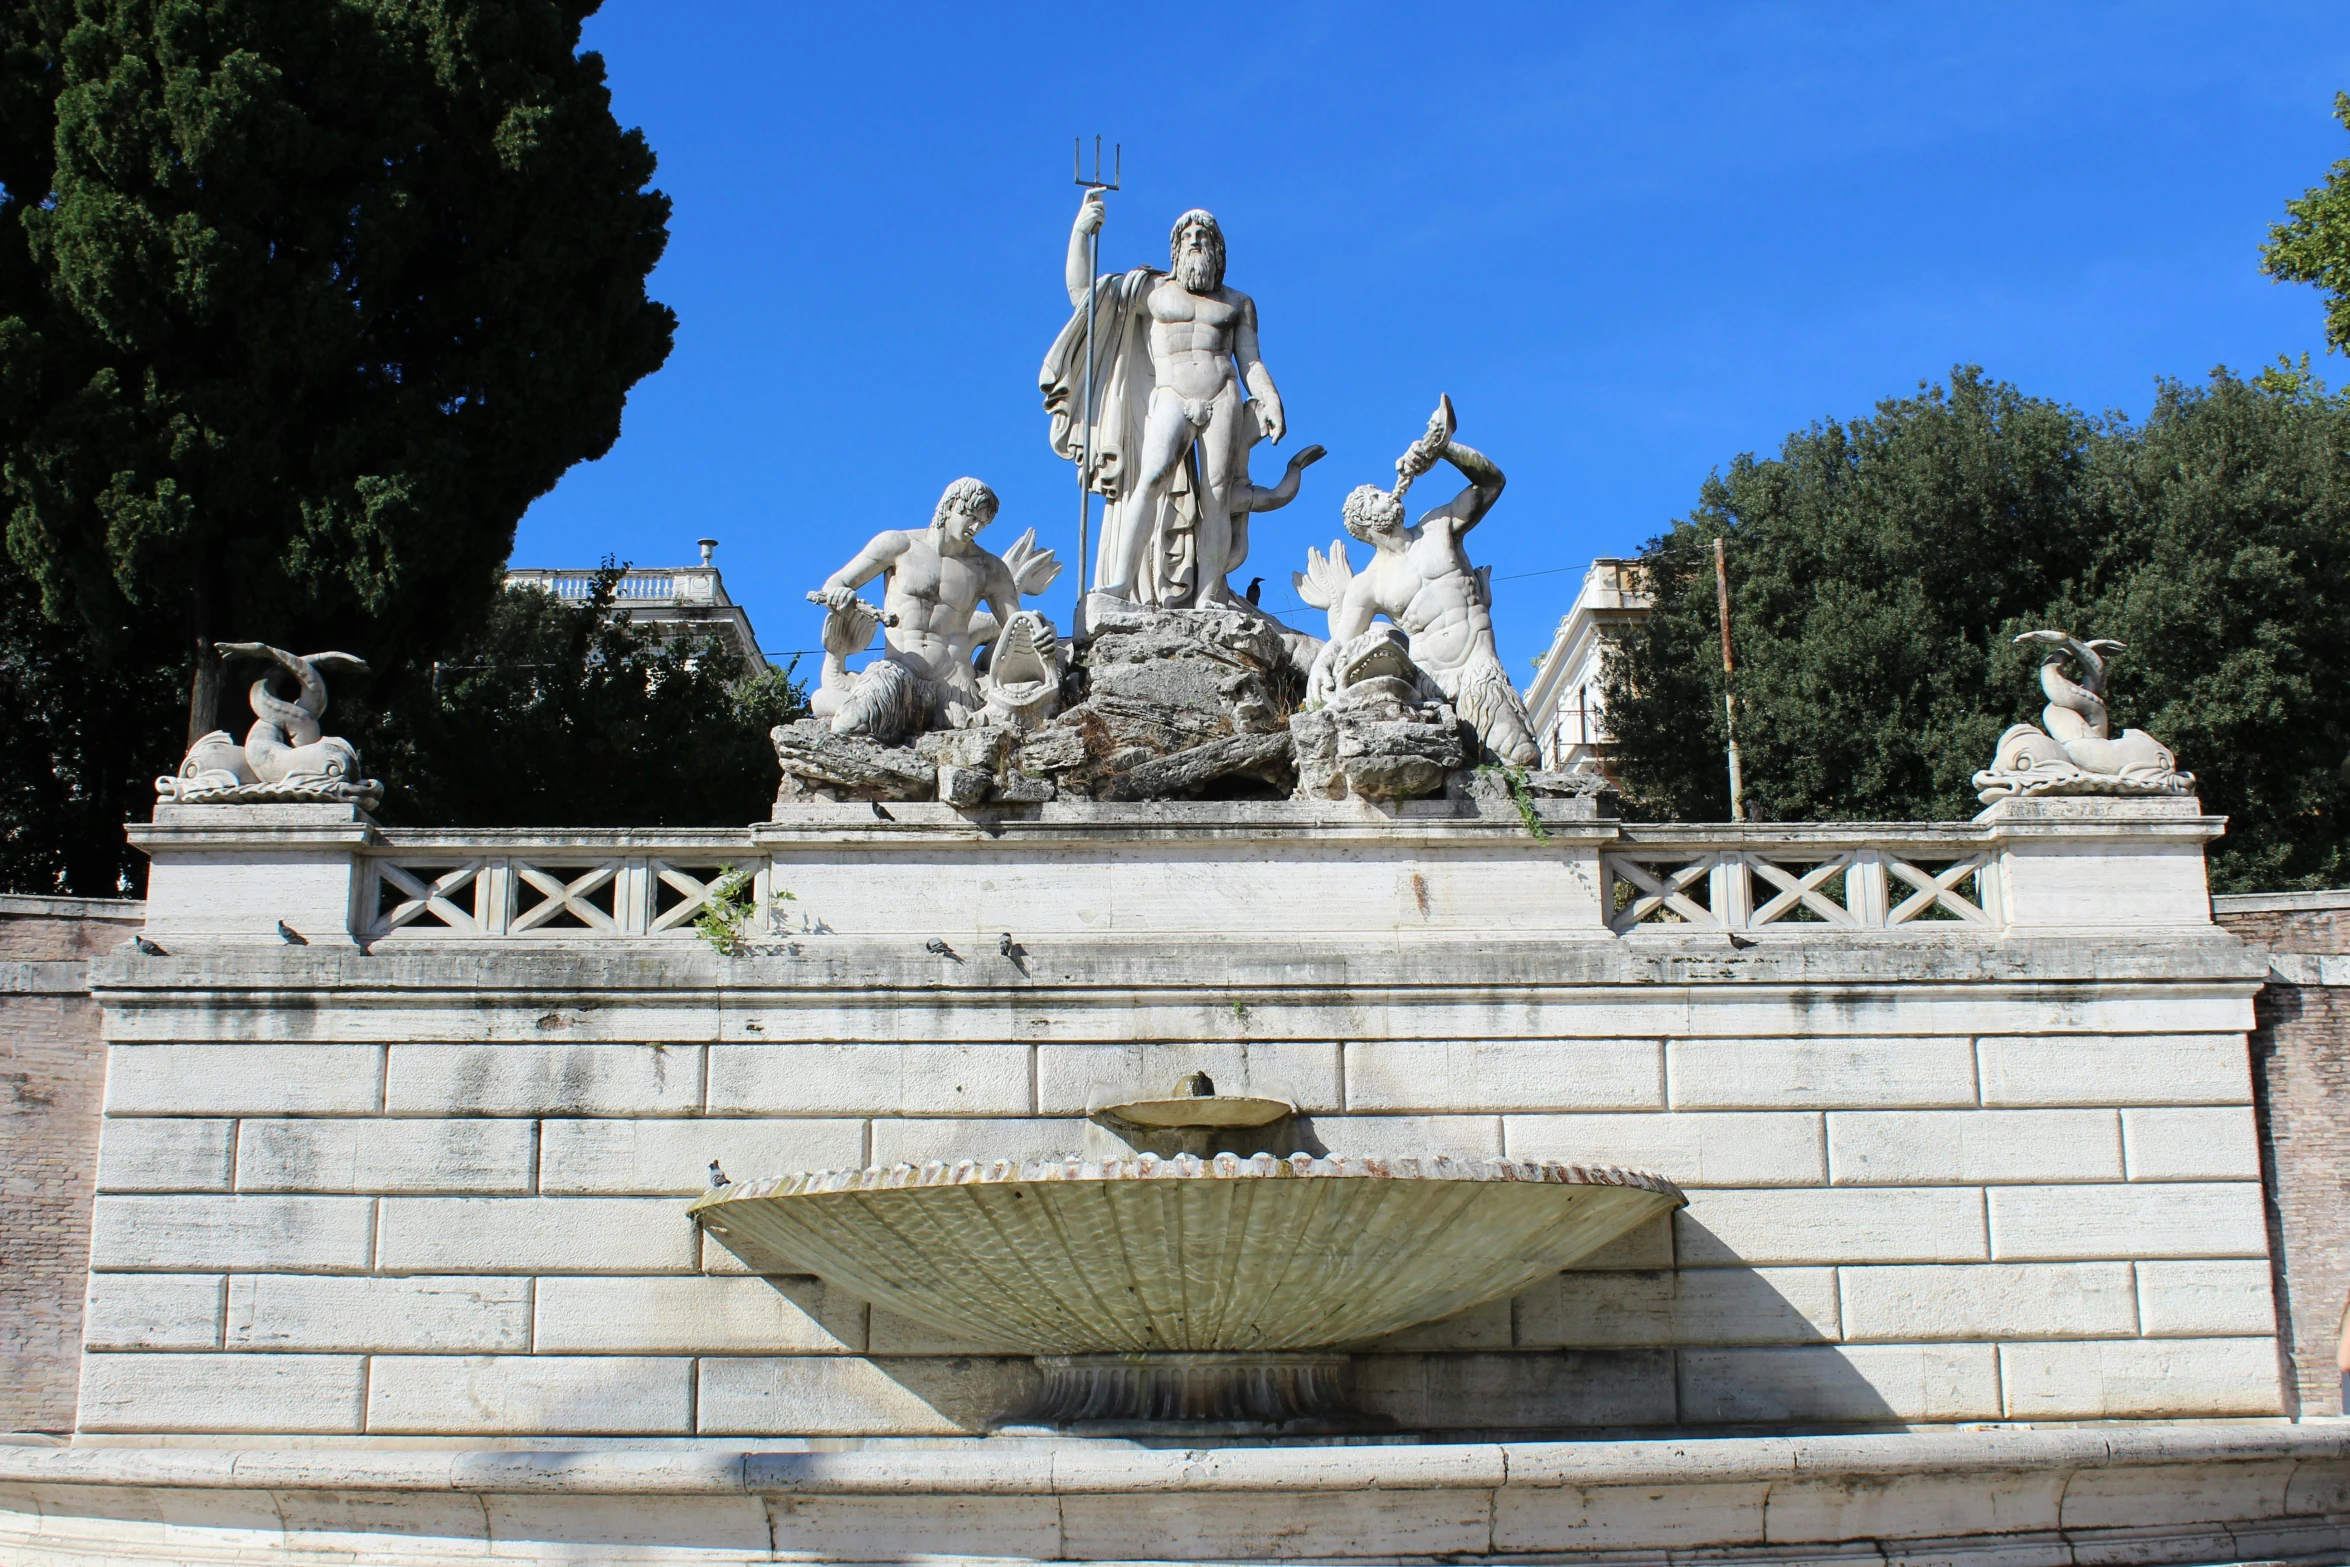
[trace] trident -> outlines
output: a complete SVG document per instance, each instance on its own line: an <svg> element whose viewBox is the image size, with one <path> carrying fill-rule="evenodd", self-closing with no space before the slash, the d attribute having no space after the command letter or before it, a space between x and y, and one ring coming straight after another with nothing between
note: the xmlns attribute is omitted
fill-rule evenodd
<svg viewBox="0 0 2350 1567"><path fill-rule="evenodd" d="M1089 566L1090 492L1094 461L1092 397L1097 366L1095 351L1095 309L1099 268L1098 258L1100 235L1098 229L1088 236L1088 253L1085 346L1086 370L1081 397L1083 439L1079 475L1080 515L1076 606L1072 618L1072 638L1085 636ZM1096 135L1091 179L1084 174L1082 137L1074 138L1073 159L1074 183L1088 190L1117 191L1122 180L1122 144L1114 144L1112 179L1106 182L1100 179L1100 136Z"/></svg>

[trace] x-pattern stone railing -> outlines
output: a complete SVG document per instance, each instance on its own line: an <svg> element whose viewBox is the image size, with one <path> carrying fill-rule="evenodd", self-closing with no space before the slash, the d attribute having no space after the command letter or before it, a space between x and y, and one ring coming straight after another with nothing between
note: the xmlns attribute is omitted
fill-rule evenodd
<svg viewBox="0 0 2350 1567"><path fill-rule="evenodd" d="M1906 826L1866 836L1838 827L1677 829L1628 826L1623 846L1601 854L1610 928L1620 933L1671 927L1734 931L1797 923L1854 930L1879 930L1925 923L2000 925L1992 853L1970 840L1964 828L1943 831Z"/></svg>
<svg viewBox="0 0 2350 1567"><path fill-rule="evenodd" d="M741 871L755 908L766 904L767 862L727 843L661 845L660 852L599 852L587 842L500 845L479 834L398 834L398 841L368 855L361 887L361 939L692 936L694 922L714 906L718 884L730 873Z"/></svg>
<svg viewBox="0 0 2350 1567"><path fill-rule="evenodd" d="M1750 931L1774 926L1853 934L1909 928L2003 928L1994 851L1969 824L1666 826L1626 824L1597 854L1604 928L1622 936L1647 931ZM415 832L392 830L364 855L359 939L691 938L695 921L712 908L721 878L740 871L761 929L771 899L772 863L745 834Z"/></svg>

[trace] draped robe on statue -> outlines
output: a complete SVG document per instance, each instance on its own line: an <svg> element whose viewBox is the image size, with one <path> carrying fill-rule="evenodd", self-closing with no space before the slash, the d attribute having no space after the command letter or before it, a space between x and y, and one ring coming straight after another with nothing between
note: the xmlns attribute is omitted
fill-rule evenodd
<svg viewBox="0 0 2350 1567"><path fill-rule="evenodd" d="M1093 470L1089 488L1105 497L1104 545L1129 523L1141 528L1150 540L1135 588L1138 602L1175 607L1192 602L1198 589L1195 528L1199 479L1196 446L1179 466L1155 517L1135 517L1131 508L1139 508L1145 420L1156 381L1150 350L1149 292L1167 272L1143 266L1123 274L1105 274L1093 283L1094 367L1091 401ZM1052 450L1067 461L1084 461L1087 309L1080 303L1048 352L1040 376ZM1092 587L1103 585L1111 550L1097 552Z"/></svg>

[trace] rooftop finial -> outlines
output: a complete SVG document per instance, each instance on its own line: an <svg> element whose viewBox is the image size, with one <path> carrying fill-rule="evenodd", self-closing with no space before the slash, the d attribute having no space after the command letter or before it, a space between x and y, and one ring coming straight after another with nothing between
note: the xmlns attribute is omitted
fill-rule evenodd
<svg viewBox="0 0 2350 1567"><path fill-rule="evenodd" d="M714 538L705 537L698 540L702 567L712 567L714 554L719 541Z"/></svg>

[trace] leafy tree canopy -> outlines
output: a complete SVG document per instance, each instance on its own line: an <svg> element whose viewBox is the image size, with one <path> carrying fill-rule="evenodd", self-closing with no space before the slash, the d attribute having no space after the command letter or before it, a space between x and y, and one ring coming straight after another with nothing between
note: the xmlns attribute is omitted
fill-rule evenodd
<svg viewBox="0 0 2350 1567"><path fill-rule="evenodd" d="M1946 387L1879 404L1875 416L1794 433L1774 461L1744 457L1705 483L1696 509L1645 550L1657 607L1611 664L1608 691L1617 771L1639 808L1657 815L1718 820L1728 815L1711 539L1723 536L1729 552L1739 730L1749 810L1763 819L1958 819L1979 809L1969 782L2009 723L2037 720L2036 651L2013 646L2015 634L2047 625L2130 643L2114 668L2114 721L2151 729L2199 776L2206 805L2232 818L2211 867L2222 890L2337 885L2350 881L2350 684L2337 675L2350 651L2350 402L2289 367L2247 381L2219 371L2201 388L2166 383L2144 425L2093 419L1962 368Z"/></svg>
<svg viewBox="0 0 2350 1567"><path fill-rule="evenodd" d="M359 745L368 771L389 785L379 818L433 826L735 826L767 817L779 772L768 730L806 715L804 692L784 671L747 669L741 656L720 640L666 642L613 606L620 569L607 566L590 601L569 604L532 585L509 588L498 597L478 631L447 661L403 674L403 688L372 693L340 727Z"/></svg>
<svg viewBox="0 0 2350 1567"><path fill-rule="evenodd" d="M610 448L628 388L666 358L674 317L643 290L666 241L667 198L646 189L654 161L641 136L613 122L599 57L577 49L593 0L17 0L0 11L0 493L9 559L37 587L45 612L104 642L159 635L195 674L190 727L209 726L215 637L344 648L386 665L438 654L488 609L520 514L571 465Z"/></svg>
<svg viewBox="0 0 2350 1567"><path fill-rule="evenodd" d="M2329 346L2350 352L2350 158L2335 162L2324 184L2307 191L2302 198L2287 203L2288 221L2274 226L2262 251L2263 269L2277 280L2314 284L2329 296L2325 320ZM2334 104L2335 116L2350 130L2350 93L2337 93Z"/></svg>

